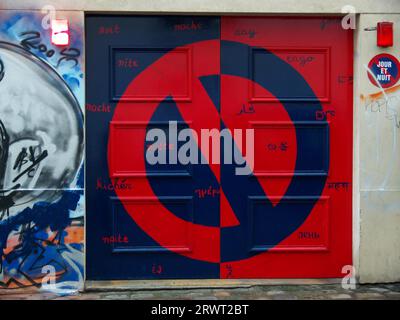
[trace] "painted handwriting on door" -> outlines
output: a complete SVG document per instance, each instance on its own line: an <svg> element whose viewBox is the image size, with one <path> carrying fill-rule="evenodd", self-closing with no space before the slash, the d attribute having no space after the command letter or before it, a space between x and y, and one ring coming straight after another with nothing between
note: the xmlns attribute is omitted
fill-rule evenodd
<svg viewBox="0 0 400 320"><path fill-rule="evenodd" d="M283 142L277 143L271 143L267 144L267 150L270 151L281 151L286 152L288 148L288 143L284 141Z"/></svg>
<svg viewBox="0 0 400 320"><path fill-rule="evenodd" d="M331 189L335 191L339 191L342 190L347 191L350 185L350 183L348 182L328 182L327 185L328 185L328 189Z"/></svg>
<svg viewBox="0 0 400 320"><path fill-rule="evenodd" d="M119 243L120 244L125 243L125 244L129 242L129 240L127 236L125 235L121 236L119 233L118 235L104 236L102 238L103 243L106 244L115 244Z"/></svg>
<svg viewBox="0 0 400 320"><path fill-rule="evenodd" d="M125 180L128 180L126 179L115 178L110 182L106 182L104 181L100 178L98 178L96 184L96 190L108 190L110 191L118 189L124 189L129 190L133 189L133 185Z"/></svg>
<svg viewBox="0 0 400 320"><path fill-rule="evenodd" d="M206 197L213 197L213 198L219 195L220 194L220 190L212 187L213 186L209 186L208 188L199 189L195 189L195 193L198 197L202 199Z"/></svg>
<svg viewBox="0 0 400 320"><path fill-rule="evenodd" d="M194 31L202 29L202 24L198 22L192 21L191 23L177 24L174 25L174 31Z"/></svg>
<svg viewBox="0 0 400 320"><path fill-rule="evenodd" d="M341 84L352 84L354 79L352 75L339 75L338 78L338 83Z"/></svg>
<svg viewBox="0 0 400 320"><path fill-rule="evenodd" d="M315 57L311 56L299 55L289 55L291 56L287 56L287 58L286 58L289 63L297 63L302 67L309 63L310 63L315 60Z"/></svg>
<svg viewBox="0 0 400 320"><path fill-rule="evenodd" d="M318 239L320 238L320 234L318 232L312 231L300 231L302 232L298 232L298 238L301 239Z"/></svg>
<svg viewBox="0 0 400 320"><path fill-rule="evenodd" d="M151 270L152 270L152 274L159 275L163 273L163 266L160 264L153 264Z"/></svg>
<svg viewBox="0 0 400 320"><path fill-rule="evenodd" d="M226 265L225 266L226 271L227 269L226 278L232 278L233 276L233 266L231 264L228 264Z"/></svg>
<svg viewBox="0 0 400 320"><path fill-rule="evenodd" d="M241 109L239 113L236 114L238 115L247 114L251 114L255 113L255 109L253 105L251 104L250 103L247 107L247 105L243 104Z"/></svg>
<svg viewBox="0 0 400 320"><path fill-rule="evenodd" d="M111 108L109 104L101 103L103 104L91 104L87 103L86 106L86 110L92 112L108 113L111 112Z"/></svg>
<svg viewBox="0 0 400 320"><path fill-rule="evenodd" d="M100 26L98 29L98 34L101 35L108 35L119 34L121 30L119 25L117 24L113 24L115 25L104 26Z"/></svg>
<svg viewBox="0 0 400 320"><path fill-rule="evenodd" d="M234 35L236 36L247 37L251 39L255 37L257 33L255 29L237 29L234 31Z"/></svg>
<svg viewBox="0 0 400 320"><path fill-rule="evenodd" d="M129 58L124 58L126 59L118 59L117 62L117 67L122 68L128 68L126 69L133 68L137 68L139 67L139 63L138 60Z"/></svg>
<svg viewBox="0 0 400 320"><path fill-rule="evenodd" d="M321 110L317 110L315 114L316 118L316 120L327 120L329 115L329 117L334 117L335 115L335 111L333 110L327 110L325 111Z"/></svg>

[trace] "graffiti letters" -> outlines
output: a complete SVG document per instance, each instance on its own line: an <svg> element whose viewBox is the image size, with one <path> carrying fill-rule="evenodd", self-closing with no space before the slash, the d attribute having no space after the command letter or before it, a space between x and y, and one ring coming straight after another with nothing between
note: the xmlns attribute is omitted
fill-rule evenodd
<svg viewBox="0 0 400 320"><path fill-rule="evenodd" d="M81 106L76 97L83 96L82 85L82 71L79 64L81 52L79 34L83 27L75 13L68 13L66 17L72 24L74 39L78 44L78 48L68 47L57 48L50 45L50 32L42 33L37 30L43 30L42 19L46 20L45 27L50 27L50 20L39 12L0 12L0 19L8 28L0 30L0 171L0 288L34 287L59 292L70 292L79 289L83 284L83 139L83 115ZM62 69L62 73L54 68Z"/></svg>
<svg viewBox="0 0 400 320"><path fill-rule="evenodd" d="M255 113L255 109L253 105L251 105L251 104L247 106L244 104L243 104L241 109L239 113L236 114L238 115L247 114L251 114Z"/></svg>
<svg viewBox="0 0 400 320"><path fill-rule="evenodd" d="M125 244L129 242L128 238L126 235L122 236L119 233L118 235L106 236L102 237L102 242L105 244L111 244L118 243L120 244L125 243Z"/></svg>
<svg viewBox="0 0 400 320"><path fill-rule="evenodd" d="M54 49L49 49L41 40L41 36L40 32L36 31L26 31L19 34L22 38L20 44L25 48L29 50L33 49L43 54L48 58L50 58L54 56L56 52ZM80 50L76 48L63 48L59 53L60 56L56 63L56 67L59 68L62 62L68 62L70 61L74 63L70 67L72 68L78 65L78 58L80 55Z"/></svg>
<svg viewBox="0 0 400 320"><path fill-rule="evenodd" d="M192 23L182 24L178 24L174 25L174 31L194 31L199 30L202 28L202 24L194 21L190 22Z"/></svg>
<svg viewBox="0 0 400 320"><path fill-rule="evenodd" d="M397 95L384 95L379 98L367 100L364 107L366 111L374 113L379 113L384 112L386 119L394 121L397 128L400 128L400 121L397 109L395 104L400 105L400 97Z"/></svg>
<svg viewBox="0 0 400 320"><path fill-rule="evenodd" d="M327 120L329 115L329 117L334 117L336 115L335 110L324 110L326 111L321 110L317 110L315 114L316 118L316 120Z"/></svg>
<svg viewBox="0 0 400 320"><path fill-rule="evenodd" d="M132 189L133 187L131 183L127 183L126 179L121 179L117 178L112 181L113 182L107 183L109 182L105 182L100 178L97 179L96 190L107 190L126 189Z"/></svg>
<svg viewBox="0 0 400 320"><path fill-rule="evenodd" d="M315 60L315 57L311 56L297 55L295 56L287 56L287 60L290 64L292 62L297 63L302 67L311 62Z"/></svg>
<svg viewBox="0 0 400 320"><path fill-rule="evenodd" d="M198 198L202 199L206 197L213 197L219 196L220 192L220 190L212 187L213 186L209 186L208 188L199 189L195 189L195 194L197 194Z"/></svg>
<svg viewBox="0 0 400 320"><path fill-rule="evenodd" d="M336 191L345 190L343 191L348 191L350 184L349 182L329 182L327 183L328 189Z"/></svg>
<svg viewBox="0 0 400 320"><path fill-rule="evenodd" d="M234 35L237 36L247 37L251 39L255 37L257 33L256 30L252 29L237 29L236 31L235 29Z"/></svg>
<svg viewBox="0 0 400 320"><path fill-rule="evenodd" d="M35 170L38 164L49 155L46 149L41 154L36 157L35 154L35 150L37 150L37 146L29 146L29 155L26 149L27 148L23 148L18 155L13 167L13 169L19 172L17 176L11 181L15 182L17 181L26 174L28 177L33 178ZM26 166L25 165L29 166L24 169L22 168Z"/></svg>
<svg viewBox="0 0 400 320"><path fill-rule="evenodd" d="M121 30L119 25L117 24L109 26L100 26L98 30L98 34L101 35L108 35L119 34Z"/></svg>
<svg viewBox="0 0 400 320"><path fill-rule="evenodd" d="M94 104L91 104L87 103L86 106L86 110L92 112L104 112L108 113L111 112L111 108L109 104L107 104L103 103L98 105Z"/></svg>

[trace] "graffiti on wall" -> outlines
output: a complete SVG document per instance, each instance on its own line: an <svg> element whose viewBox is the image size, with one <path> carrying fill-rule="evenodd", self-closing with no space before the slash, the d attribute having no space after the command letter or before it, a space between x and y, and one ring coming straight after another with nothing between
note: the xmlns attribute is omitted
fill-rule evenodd
<svg viewBox="0 0 400 320"><path fill-rule="evenodd" d="M42 287L43 279L48 278L48 270L54 270L53 280L58 288L76 290L83 286L83 234L84 230L83 163L83 107L84 92L82 43L83 17L76 13L62 13L70 21L71 41L67 47L57 47L52 45L50 39L50 30L43 29L42 24L43 15L38 12L0 12L0 213L0 287L7 288L30 287Z"/></svg>
<svg viewBox="0 0 400 320"><path fill-rule="evenodd" d="M363 117L362 126L365 126L363 132L369 132L369 139L368 147L361 151L361 167L363 183L364 187L385 190L390 190L397 186L398 176L398 164L400 160L400 148L398 140L398 136L400 127L400 85L396 85L386 88L376 79L375 84L379 88L376 92L361 95L361 104L363 108L361 116ZM365 68L369 77L375 79L376 75L366 64Z"/></svg>

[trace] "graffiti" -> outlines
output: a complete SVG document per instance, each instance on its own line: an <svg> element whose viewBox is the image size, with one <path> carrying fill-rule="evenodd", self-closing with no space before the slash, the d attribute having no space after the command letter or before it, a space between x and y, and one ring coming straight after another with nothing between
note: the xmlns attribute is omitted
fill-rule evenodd
<svg viewBox="0 0 400 320"><path fill-rule="evenodd" d="M194 31L202 29L202 25L203 24L192 21L191 23L185 24L178 24L174 25L174 31Z"/></svg>
<svg viewBox="0 0 400 320"><path fill-rule="evenodd" d="M126 59L118 59L117 62L117 67L124 68L137 68L139 67L139 63L138 60L133 59L129 58L124 58Z"/></svg>
<svg viewBox="0 0 400 320"><path fill-rule="evenodd" d="M26 148L22 148L21 152L18 155L14 165L13 169L19 171L18 175L12 180L13 184L25 175L31 178L33 177L36 170L41 161L45 159L49 155L46 149L35 159L35 152L38 148L38 146L29 146L29 156L26 150ZM21 169L23 165L27 164L28 162L29 166L21 172Z"/></svg>
<svg viewBox="0 0 400 320"><path fill-rule="evenodd" d="M232 278L233 276L233 268L231 264L227 264L226 266L225 264L226 272L227 270L226 278Z"/></svg>
<svg viewBox="0 0 400 320"><path fill-rule="evenodd" d="M119 233L118 235L106 236L102 237L102 239L103 243L107 244L122 243L128 243L129 241L128 237L126 235L122 236Z"/></svg>
<svg viewBox="0 0 400 320"><path fill-rule="evenodd" d="M156 275L158 275L162 274L163 270L162 265L158 264L153 264L152 267L152 273Z"/></svg>
<svg viewBox="0 0 400 320"><path fill-rule="evenodd" d="M323 19L322 21L321 19L320 25L320 29L323 30L327 29L327 27L331 25L334 25L338 22L334 19Z"/></svg>
<svg viewBox="0 0 400 320"><path fill-rule="evenodd" d="M312 231L310 232L305 231L303 232L298 232L298 238L301 239L318 239L320 238L320 234L317 232Z"/></svg>
<svg viewBox="0 0 400 320"><path fill-rule="evenodd" d="M2 26L0 30L0 206L0 287L6 288L31 287L46 289L53 288L61 292L70 292L81 288L83 284L83 124L82 104L83 89L81 50L82 41L73 36L72 47L60 49L54 48L47 37L42 37L39 31L41 27L42 15L38 13L19 12L17 13L1 13ZM54 283L50 286L41 286L49 277L48 270L54 270ZM80 34L81 30L72 30L73 35ZM79 18L71 14L71 22ZM76 25L82 26L80 19Z"/></svg>
<svg viewBox="0 0 400 320"><path fill-rule="evenodd" d="M302 67L311 62L315 60L315 57L311 56L297 55L299 56L289 56L287 57L287 61L290 63L297 63Z"/></svg>
<svg viewBox="0 0 400 320"><path fill-rule="evenodd" d="M119 34L120 32L120 26L117 24L109 26L100 26L98 30L98 34L101 35L106 35Z"/></svg>
<svg viewBox="0 0 400 320"><path fill-rule="evenodd" d="M329 182L327 183L328 189L332 189L336 191L343 190L348 191L350 184L349 182Z"/></svg>
<svg viewBox="0 0 400 320"><path fill-rule="evenodd" d="M20 34L21 37L25 37L20 42L21 45L28 50L33 49L37 50L42 53L49 58L53 57L55 53L56 53L54 49L49 49L46 45L41 42L41 36L40 32L34 31L25 31ZM80 55L80 50L76 48L64 48L58 53L61 55L56 64L57 69L62 62L72 61L74 63L70 67L74 67L78 65L78 61L77 59Z"/></svg>
<svg viewBox="0 0 400 320"><path fill-rule="evenodd" d="M202 199L206 197L206 196L215 198L215 197L220 195L220 190L215 188L212 188L212 186L207 187L209 188L200 189L196 189L194 190L198 197L198 198Z"/></svg>
<svg viewBox="0 0 400 320"><path fill-rule="evenodd" d="M110 182L110 183L102 181L102 179L98 178L97 181L96 186L96 190L107 190L126 189L132 189L133 187L134 186L130 183L126 181L128 179L121 179L117 178L113 180L115 181Z"/></svg>
<svg viewBox="0 0 400 320"><path fill-rule="evenodd" d="M241 109L239 113L237 113L237 115L246 114L250 114L255 113L255 109L253 105L251 104L248 106L247 106L244 104L243 104Z"/></svg>
<svg viewBox="0 0 400 320"><path fill-rule="evenodd" d="M251 39L255 37L257 33L256 30L252 29L247 30L245 29L236 29L234 33L235 36L242 36L247 37Z"/></svg>
<svg viewBox="0 0 400 320"><path fill-rule="evenodd" d="M281 151L286 152L288 148L288 143L284 141L279 144L269 143L267 146L267 150L270 151Z"/></svg>
<svg viewBox="0 0 400 320"><path fill-rule="evenodd" d="M400 119L399 115L400 107L400 85L387 88L380 87L379 92L374 93L367 95L361 95L360 99L363 106L363 115L365 118L364 124L370 135L369 140L371 146L374 146L374 155L370 154L368 158L363 159L362 164L362 169L365 175L366 185L381 189L391 188L397 185L398 177L396 167L399 158L398 137L398 129L400 129ZM369 70L366 64L364 67Z"/></svg>
<svg viewBox="0 0 400 320"><path fill-rule="evenodd" d="M384 113L385 118L388 120L393 121L394 125L398 128L400 128L400 122L398 110L400 105L400 96L396 95L387 94L383 95L373 95L367 98L364 105L365 111L373 113ZM391 89L387 92L390 93Z"/></svg>
<svg viewBox="0 0 400 320"><path fill-rule="evenodd" d="M91 104L87 103L86 106L86 110L92 112L107 112L105 113L111 112L111 108L109 104L107 104L103 103L98 105L94 104Z"/></svg>
<svg viewBox="0 0 400 320"><path fill-rule="evenodd" d="M344 75L339 75L337 79L338 79L338 83L341 84L352 84L354 80L354 77L352 75L348 76Z"/></svg>
<svg viewBox="0 0 400 320"><path fill-rule="evenodd" d="M315 114L316 116L316 120L327 120L328 118L328 114L330 117L334 117L336 113L335 114L335 110L327 110L325 111L321 110L317 110Z"/></svg>

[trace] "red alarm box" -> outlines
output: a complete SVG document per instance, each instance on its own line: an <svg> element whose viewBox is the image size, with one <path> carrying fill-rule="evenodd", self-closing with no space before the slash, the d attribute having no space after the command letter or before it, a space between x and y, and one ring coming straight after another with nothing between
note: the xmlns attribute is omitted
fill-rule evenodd
<svg viewBox="0 0 400 320"><path fill-rule="evenodd" d="M393 23L391 22L381 22L377 23L377 45L380 47L389 47L393 46Z"/></svg>

